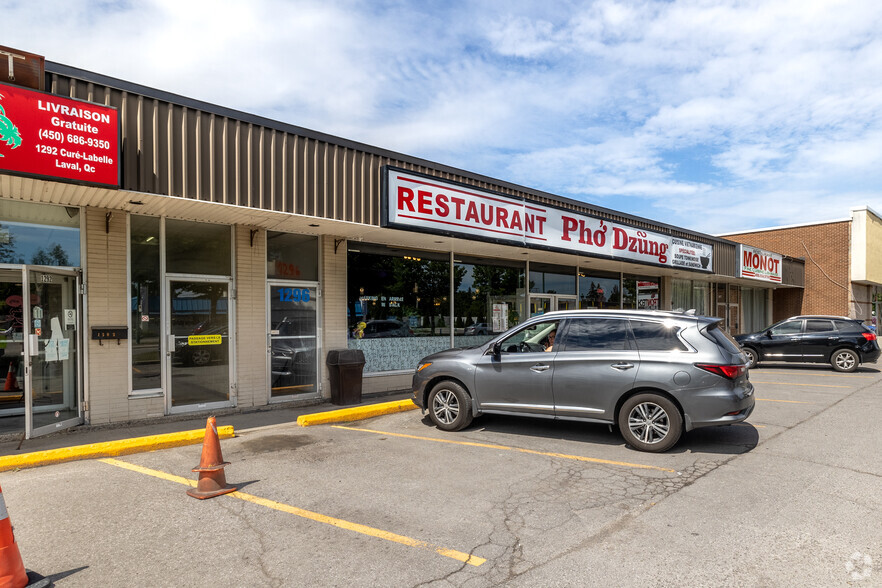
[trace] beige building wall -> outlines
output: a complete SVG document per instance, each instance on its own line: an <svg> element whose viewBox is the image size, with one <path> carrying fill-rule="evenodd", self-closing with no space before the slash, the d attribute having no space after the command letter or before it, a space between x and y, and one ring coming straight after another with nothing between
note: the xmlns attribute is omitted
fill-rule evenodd
<svg viewBox="0 0 882 588"><path fill-rule="evenodd" d="M86 258L84 277L87 295L87 323L84 338L88 347L88 369L86 422L92 424L110 423L161 416L166 412L163 395L129 396L129 340L102 342L91 340L92 327L125 326L128 322L127 302L129 298L127 268L128 246L127 215L116 210L107 222L107 209L85 208Z"/></svg>
<svg viewBox="0 0 882 588"><path fill-rule="evenodd" d="M247 226L236 225L235 230L235 278L234 287L236 292L235 309L235 345L229 348L235 352L237 395L237 407L263 406L269 403L266 326L266 231L253 229ZM252 240L252 230L256 231Z"/></svg>
<svg viewBox="0 0 882 588"><path fill-rule="evenodd" d="M327 399L331 397L328 370L326 363L327 352L332 349L346 349L348 340L347 307L347 242L344 238L331 235L320 236L319 248L320 252L320 285L322 294L321 319L321 344L320 349L323 353L319 359L321 372L322 396Z"/></svg>
<svg viewBox="0 0 882 588"><path fill-rule="evenodd" d="M867 207L852 209L852 226L850 260L851 264L851 281L859 283L881 285L882 281L882 219L873 211Z"/></svg>

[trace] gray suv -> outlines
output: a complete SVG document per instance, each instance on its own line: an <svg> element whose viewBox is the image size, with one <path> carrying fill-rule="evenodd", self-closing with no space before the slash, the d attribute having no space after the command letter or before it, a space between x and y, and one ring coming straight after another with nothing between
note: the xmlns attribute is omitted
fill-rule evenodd
<svg viewBox="0 0 882 588"><path fill-rule="evenodd" d="M441 430L456 431L468 426L474 417L487 413L518 415L617 425L627 444L642 451L661 452L673 447L683 432L702 427L734 424L747 419L754 407L753 387L747 378L746 359L739 346L722 328L720 319L673 312L584 310L547 313L529 320L480 346L442 351L422 359L413 377L413 399Z"/></svg>

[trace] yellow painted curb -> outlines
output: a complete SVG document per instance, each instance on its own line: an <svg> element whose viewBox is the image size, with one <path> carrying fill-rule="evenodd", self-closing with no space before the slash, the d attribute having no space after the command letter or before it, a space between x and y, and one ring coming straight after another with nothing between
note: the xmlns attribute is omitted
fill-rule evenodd
<svg viewBox="0 0 882 588"><path fill-rule="evenodd" d="M416 409L418 407L410 400L397 401L343 409L299 416L296 423L301 426L307 426L340 422L347 422Z"/></svg>
<svg viewBox="0 0 882 588"><path fill-rule="evenodd" d="M202 443L204 439L205 429L166 434L147 436L43 451L0 457L0 472L15 469L34 467L57 463L101 457L111 457ZM233 426L217 427L218 437L222 439L235 437Z"/></svg>

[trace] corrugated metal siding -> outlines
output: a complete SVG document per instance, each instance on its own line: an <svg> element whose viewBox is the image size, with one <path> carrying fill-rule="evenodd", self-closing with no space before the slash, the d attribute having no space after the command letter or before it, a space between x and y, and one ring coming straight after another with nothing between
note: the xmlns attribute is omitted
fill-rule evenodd
<svg viewBox="0 0 882 588"><path fill-rule="evenodd" d="M737 269L737 245L733 243L723 242L718 242L714 244L713 270L715 274L729 276L735 276Z"/></svg>
<svg viewBox="0 0 882 588"><path fill-rule="evenodd" d="M694 240L703 240L692 233L565 200L560 200L427 166L289 132L284 129L261 125L111 87L83 81L57 73L49 73L47 86L52 93L117 107L120 111L122 188L130 190L299 214L372 225L380 225L381 166L391 165L542 203L566 208L612 221ZM734 276L734 248L728 244L715 241L715 266L718 273Z"/></svg>

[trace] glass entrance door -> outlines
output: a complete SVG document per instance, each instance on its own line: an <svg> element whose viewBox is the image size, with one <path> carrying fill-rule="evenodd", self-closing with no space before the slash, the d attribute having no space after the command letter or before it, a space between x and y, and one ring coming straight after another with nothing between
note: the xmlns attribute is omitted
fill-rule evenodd
<svg viewBox="0 0 882 588"><path fill-rule="evenodd" d="M51 268L25 267L0 269L0 370L3 374L3 386L0 392L0 433L24 433L29 438L60 430L83 422L80 400L81 387L78 328L79 320L79 281L77 272Z"/></svg>
<svg viewBox="0 0 882 588"><path fill-rule="evenodd" d="M576 296L551 294L530 294L530 316L532 317L558 310L574 310L578 308Z"/></svg>
<svg viewBox="0 0 882 588"><path fill-rule="evenodd" d="M561 311L566 310L574 310L578 309L576 296L556 296L556 309Z"/></svg>
<svg viewBox="0 0 882 588"><path fill-rule="evenodd" d="M28 437L38 436L82 423L79 398L80 381L78 333L78 274L47 268L25 268L28 295L24 300L27 338L25 342L26 424Z"/></svg>
<svg viewBox="0 0 882 588"><path fill-rule="evenodd" d="M318 341L317 332L317 284L298 282L269 282L268 287L267 316L270 393L270 400L287 399L294 395L318 395L317 378Z"/></svg>
<svg viewBox="0 0 882 588"><path fill-rule="evenodd" d="M167 281L168 312L167 371L169 379L168 391L169 413L184 412L232 406L231 385L234 381L233 372L230 306L229 302L230 282L228 278L180 277L169 277Z"/></svg>
<svg viewBox="0 0 882 588"><path fill-rule="evenodd" d="M4 380L0 393L0 434L19 434L25 431L25 395L24 366L25 316L22 269L2 269L0 273L0 377Z"/></svg>

